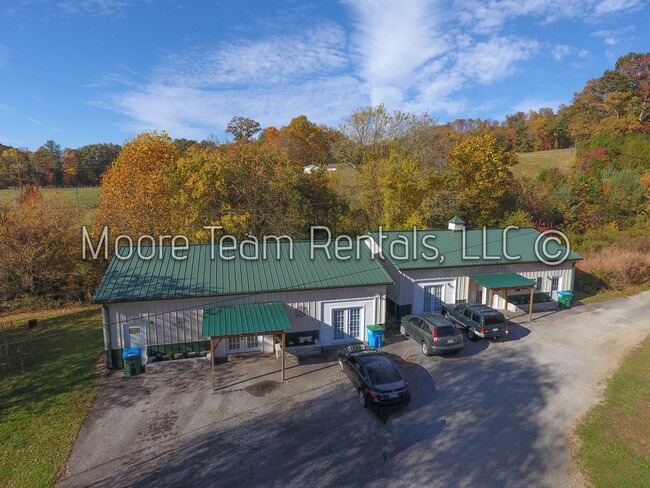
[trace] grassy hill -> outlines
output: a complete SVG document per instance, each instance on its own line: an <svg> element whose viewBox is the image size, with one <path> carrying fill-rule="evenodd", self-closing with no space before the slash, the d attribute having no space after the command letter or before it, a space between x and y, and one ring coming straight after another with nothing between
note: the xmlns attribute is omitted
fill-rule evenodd
<svg viewBox="0 0 650 488"><path fill-rule="evenodd" d="M575 154L575 148L568 148L566 149L544 151L539 151L527 153L519 153L519 164L513 168L513 173L517 176L526 176L535 177L541 170L556 167L562 170L568 169L574 160Z"/></svg>
<svg viewBox="0 0 650 488"><path fill-rule="evenodd" d="M100 190L98 187L89 187L87 188L45 188L41 190L46 199L54 199L64 201L78 206L82 212L81 224L90 224L96 212ZM15 205L19 192L13 189L2 189L0 192L0 205L4 204Z"/></svg>

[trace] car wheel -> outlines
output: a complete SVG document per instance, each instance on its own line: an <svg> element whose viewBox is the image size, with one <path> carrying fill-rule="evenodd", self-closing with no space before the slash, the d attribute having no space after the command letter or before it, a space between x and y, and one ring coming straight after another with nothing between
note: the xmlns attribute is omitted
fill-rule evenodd
<svg viewBox="0 0 650 488"><path fill-rule="evenodd" d="M367 408L367 405L366 396L362 389L359 389L358 393L359 397L359 401L360 405L364 408Z"/></svg>
<svg viewBox="0 0 650 488"><path fill-rule="evenodd" d="M403 326L400 326L400 334L401 334L406 337L408 337L408 334L406 330Z"/></svg>
<svg viewBox="0 0 650 488"><path fill-rule="evenodd" d="M472 341L476 341L477 339L477 337L473 330L470 328L468 328L467 331L468 339Z"/></svg>
<svg viewBox="0 0 650 488"><path fill-rule="evenodd" d="M425 356L430 356L431 354L431 353L428 346L424 340L421 344L422 348L422 351Z"/></svg>
<svg viewBox="0 0 650 488"><path fill-rule="evenodd" d="M341 359L338 360L339 368L342 372L343 370L343 364Z"/></svg>

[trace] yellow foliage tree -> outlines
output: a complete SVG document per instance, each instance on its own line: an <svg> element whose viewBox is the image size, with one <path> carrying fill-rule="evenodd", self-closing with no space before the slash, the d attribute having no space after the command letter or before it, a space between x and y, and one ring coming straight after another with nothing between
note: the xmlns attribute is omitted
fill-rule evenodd
<svg viewBox="0 0 650 488"><path fill-rule="evenodd" d="M159 133L142 133L126 144L114 162L106 172L102 179L98 222L101 226L108 225L112 236L124 232L134 238L144 234L153 235L176 234L180 227L180 210L173 204L168 177L180 155L172 140L165 132Z"/></svg>
<svg viewBox="0 0 650 488"><path fill-rule="evenodd" d="M513 176L509 168L518 162L516 152L503 150L493 133L482 133L460 142L452 149L449 159L449 183L455 193L458 207L464 217L476 225L490 225L495 223L502 207L503 200L510 187Z"/></svg>

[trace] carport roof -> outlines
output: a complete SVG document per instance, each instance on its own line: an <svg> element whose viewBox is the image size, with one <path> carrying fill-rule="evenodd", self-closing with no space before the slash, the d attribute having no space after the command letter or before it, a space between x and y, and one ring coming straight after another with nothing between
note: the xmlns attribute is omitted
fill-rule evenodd
<svg viewBox="0 0 650 488"><path fill-rule="evenodd" d="M536 286L536 281L524 277L516 273L507 272L505 273L475 274L469 274L468 277L484 286L485 288L494 289L498 289Z"/></svg>
<svg viewBox="0 0 650 488"><path fill-rule="evenodd" d="M261 335L284 330L291 329L291 324L282 303L278 302L208 308L204 310L202 330L202 337L236 336L250 334L257 334Z"/></svg>

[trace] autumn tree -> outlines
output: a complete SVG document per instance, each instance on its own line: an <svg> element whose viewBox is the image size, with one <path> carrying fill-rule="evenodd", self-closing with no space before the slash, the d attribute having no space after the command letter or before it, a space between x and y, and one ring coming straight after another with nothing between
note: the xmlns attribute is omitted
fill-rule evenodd
<svg viewBox="0 0 650 488"><path fill-rule="evenodd" d="M242 142L251 140L255 134L257 134L261 129L260 124L256 121L249 118L238 116L234 116L229 122L225 131L225 132L234 136L236 142Z"/></svg>
<svg viewBox="0 0 650 488"><path fill-rule="evenodd" d="M490 133L484 133L472 137L459 143L452 149L449 159L449 185L454 189L458 206L468 221L477 225L489 225L494 223L497 219L502 206L503 200L509 190L513 176L509 168L518 163L516 154L511 151L506 151L499 145L495 136Z"/></svg>
<svg viewBox="0 0 650 488"><path fill-rule="evenodd" d="M16 208L0 207L0 279L0 296L5 300L17 298L27 294L36 296L61 291L74 278L78 253L78 213L71 205L55 200L45 201L41 194L33 190Z"/></svg>
<svg viewBox="0 0 650 488"><path fill-rule="evenodd" d="M99 185L101 176L116 158L122 149L121 145L109 143L97 143L83 146L74 150L78 171L78 178L79 184L88 185Z"/></svg>
<svg viewBox="0 0 650 488"><path fill-rule="evenodd" d="M179 151L171 139L165 132L160 133L154 132L140 134L126 144L116 159L103 176L99 204L99 225L109 225L112 233L126 233L134 237L144 234L154 235L175 234L179 226L179 214L182 210L173 203L167 178L169 173L173 172L175 163L179 157Z"/></svg>
<svg viewBox="0 0 650 488"><path fill-rule="evenodd" d="M62 165L63 179L63 183L67 185L77 185L79 182L79 172L78 163L74 149L66 148L63 153L61 159Z"/></svg>
<svg viewBox="0 0 650 488"><path fill-rule="evenodd" d="M29 164L29 158L27 152L14 148L9 148L0 153L0 181L4 181L8 184L17 184L21 189L28 170Z"/></svg>
<svg viewBox="0 0 650 488"><path fill-rule="evenodd" d="M42 185L55 184L53 185L61 184L63 175L61 158L62 154L61 148L59 144L52 140L48 140L44 145L39 147L32 155L31 161L35 174L37 182Z"/></svg>

